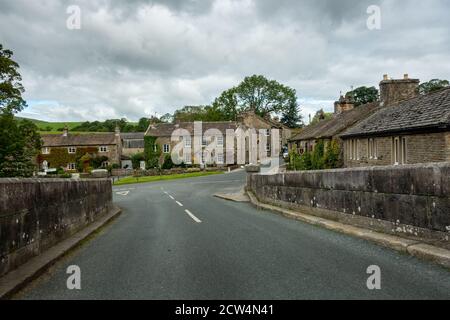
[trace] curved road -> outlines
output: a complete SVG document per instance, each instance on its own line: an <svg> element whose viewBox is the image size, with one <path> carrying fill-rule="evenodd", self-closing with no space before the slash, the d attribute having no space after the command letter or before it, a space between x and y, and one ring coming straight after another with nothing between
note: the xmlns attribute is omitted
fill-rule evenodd
<svg viewBox="0 0 450 320"><path fill-rule="evenodd" d="M118 187L114 187L115 201L123 210L122 215L80 248L61 261L17 297L29 299L320 299L450 299L450 272L435 265L415 259L361 240L255 209L250 204L229 202L211 196L216 192L239 189L245 179L243 171L235 173L188 179ZM68 290L66 268L70 265L78 265L81 269L81 290ZM378 265L381 269L381 290L368 290L366 268L371 265Z"/></svg>

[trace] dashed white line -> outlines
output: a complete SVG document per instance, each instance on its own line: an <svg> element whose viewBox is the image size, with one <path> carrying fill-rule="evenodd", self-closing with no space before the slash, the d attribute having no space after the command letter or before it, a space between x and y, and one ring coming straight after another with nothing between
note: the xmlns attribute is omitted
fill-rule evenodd
<svg viewBox="0 0 450 320"><path fill-rule="evenodd" d="M169 197L173 200L175 200L173 196L169 195Z"/></svg>
<svg viewBox="0 0 450 320"><path fill-rule="evenodd" d="M203 222L199 219L188 210L186 208L185 211L196 223L200 223Z"/></svg>
<svg viewBox="0 0 450 320"><path fill-rule="evenodd" d="M178 201L176 201L177 204L182 207L184 205Z"/></svg>

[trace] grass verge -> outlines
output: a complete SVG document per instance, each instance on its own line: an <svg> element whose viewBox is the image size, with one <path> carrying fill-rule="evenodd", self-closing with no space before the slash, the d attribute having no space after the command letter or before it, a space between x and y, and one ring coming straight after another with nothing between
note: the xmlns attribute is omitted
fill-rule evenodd
<svg viewBox="0 0 450 320"><path fill-rule="evenodd" d="M220 174L224 173L221 171L212 171L208 172L197 172L178 174L169 175L151 176L136 177L132 176L124 178L119 180L114 183L115 186L122 185L139 183L156 182L154 181L171 180L189 178Z"/></svg>

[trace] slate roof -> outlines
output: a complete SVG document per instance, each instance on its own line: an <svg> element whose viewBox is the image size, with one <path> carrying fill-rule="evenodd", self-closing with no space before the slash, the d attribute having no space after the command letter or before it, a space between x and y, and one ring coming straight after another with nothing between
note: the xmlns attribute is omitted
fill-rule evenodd
<svg viewBox="0 0 450 320"><path fill-rule="evenodd" d="M194 130L194 122L182 122L174 124L168 123L163 123L150 125L145 134L146 136L163 137L170 137L176 129L185 129L189 131L193 136ZM222 134L225 134L227 129L231 129L236 130L240 125L238 122L202 122L202 128L203 134L206 130L214 128L220 130Z"/></svg>
<svg viewBox="0 0 450 320"><path fill-rule="evenodd" d="M334 116L330 119L323 120L313 125L305 127L301 132L290 139L290 141L311 140L316 139L331 138L337 135L343 131L354 125L359 121L369 116L379 108L379 102L375 102L356 107L353 109Z"/></svg>
<svg viewBox="0 0 450 320"><path fill-rule="evenodd" d="M65 138L62 133L60 134L44 134L40 137L42 137L44 147L54 147L77 146L95 146L112 145L116 144L115 133L105 133L73 134L69 133Z"/></svg>
<svg viewBox="0 0 450 320"><path fill-rule="evenodd" d="M129 133L120 133L121 138L127 140L127 139L132 140L137 140L144 139L145 132L131 132Z"/></svg>
<svg viewBox="0 0 450 320"><path fill-rule="evenodd" d="M366 119L355 126L347 130L341 135L342 137L396 133L410 131L414 131L438 129L450 130L450 87L424 96L420 96L391 106L384 107Z"/></svg>

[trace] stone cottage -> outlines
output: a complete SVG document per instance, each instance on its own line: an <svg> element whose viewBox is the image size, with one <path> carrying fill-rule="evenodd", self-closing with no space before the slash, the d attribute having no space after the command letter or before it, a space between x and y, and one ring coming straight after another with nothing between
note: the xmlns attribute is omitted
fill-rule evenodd
<svg viewBox="0 0 450 320"><path fill-rule="evenodd" d="M385 80L380 83L382 108L366 119L344 132L341 136L344 142L344 167L411 164L420 163L450 161L450 88L445 89L425 95L419 95L417 89L419 80L411 80L406 78L402 80Z"/></svg>
<svg viewBox="0 0 450 320"><path fill-rule="evenodd" d="M290 129L283 125L275 119L263 118L257 115L252 110L241 114L237 117L237 121L211 122L202 122L202 133L198 138L203 149L212 142L205 137L205 133L215 129L218 134L208 139L215 140L218 147L223 148L223 153L211 154L209 159L205 159L204 152L200 155L196 155L193 153L183 155L183 162L187 164L202 163L208 163L220 166L225 165L228 158L227 154L233 151L235 156L233 162L237 163L236 153L237 141L234 141L234 149L230 149L227 145L226 135L228 130L235 132L239 129L244 130L250 129L263 130L266 135L266 143L265 150L269 155L271 151L271 129L280 129L279 140L280 146L286 145L290 134ZM145 134L146 137L151 137L155 138L155 151L160 149L159 162L163 163L165 156L171 154L172 150L179 142L172 142L171 137L173 132L178 129L183 129L188 131L192 138L187 142L186 147L194 149L194 144L197 138L194 135L194 122L180 122L178 123L170 123L151 124ZM249 154L249 143L247 138L245 148L245 163L253 162Z"/></svg>
<svg viewBox="0 0 450 320"><path fill-rule="evenodd" d="M121 158L121 150L120 131L117 129L115 133L70 133L66 127L61 134L46 134L42 135L43 146L41 152L38 156L37 161L40 169L44 170L62 168L69 172L77 170L77 161L82 157L86 155L91 158L100 157L106 158L101 165L106 168L110 165L116 164L119 165Z"/></svg>
<svg viewBox="0 0 450 320"><path fill-rule="evenodd" d="M348 97L341 96L339 100L335 102L335 110L332 118L328 119L322 119L316 124L307 126L298 134L292 137L289 141L289 150L296 150L300 154L312 151L319 140L323 140L326 146L333 139L337 140L340 143L342 151L342 142L339 136L340 133L372 114L380 106L377 102L355 107L353 101Z"/></svg>

